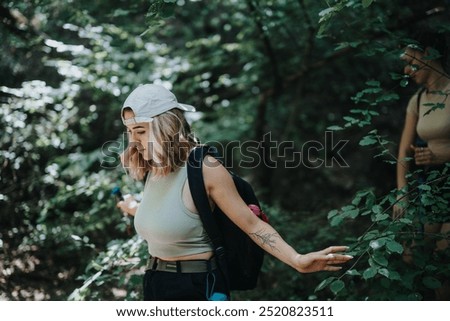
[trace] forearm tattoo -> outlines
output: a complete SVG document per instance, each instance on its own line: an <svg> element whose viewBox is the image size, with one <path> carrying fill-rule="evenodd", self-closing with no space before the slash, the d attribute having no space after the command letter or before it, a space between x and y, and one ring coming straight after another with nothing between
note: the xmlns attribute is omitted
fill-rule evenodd
<svg viewBox="0 0 450 321"><path fill-rule="evenodd" d="M275 246L276 242L276 238L280 237L278 233L266 233L264 229L262 229L254 233L250 233L249 235L254 237L255 238L260 242L262 246L267 246L271 248L273 250L279 251L279 249Z"/></svg>

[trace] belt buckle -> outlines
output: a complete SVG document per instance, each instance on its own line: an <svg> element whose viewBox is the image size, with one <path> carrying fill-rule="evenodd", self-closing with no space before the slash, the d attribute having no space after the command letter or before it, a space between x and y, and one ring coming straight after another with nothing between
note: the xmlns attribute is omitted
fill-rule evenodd
<svg viewBox="0 0 450 321"><path fill-rule="evenodd" d="M168 261L164 262L164 267L163 269L169 272L177 272L177 262L166 262Z"/></svg>

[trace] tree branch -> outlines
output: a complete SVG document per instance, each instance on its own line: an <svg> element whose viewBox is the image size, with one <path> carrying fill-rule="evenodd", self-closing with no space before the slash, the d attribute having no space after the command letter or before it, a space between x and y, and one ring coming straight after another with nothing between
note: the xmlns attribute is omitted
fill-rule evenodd
<svg viewBox="0 0 450 321"><path fill-rule="evenodd" d="M257 12L257 9L255 5L252 0L247 0L247 4L249 8L251 14L254 18L254 21L256 25L262 40L266 52L268 56L272 71L273 82L272 91L270 96L277 96L280 94L282 86L282 82L279 70L278 63L273 47L267 34L265 31ZM265 117L267 109L267 95L263 94L260 98L257 110L257 114L255 132L255 136L256 140L261 139L264 133L266 125Z"/></svg>

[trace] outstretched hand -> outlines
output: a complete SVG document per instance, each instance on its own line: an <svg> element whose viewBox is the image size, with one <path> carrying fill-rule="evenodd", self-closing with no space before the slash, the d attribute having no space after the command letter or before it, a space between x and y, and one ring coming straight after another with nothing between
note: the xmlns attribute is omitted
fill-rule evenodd
<svg viewBox="0 0 450 321"><path fill-rule="evenodd" d="M323 250L300 255L296 259L294 267L301 273L309 273L321 271L339 271L342 267L337 265L345 263L354 257L353 256L337 253L340 252L345 252L349 248L346 246L331 246Z"/></svg>

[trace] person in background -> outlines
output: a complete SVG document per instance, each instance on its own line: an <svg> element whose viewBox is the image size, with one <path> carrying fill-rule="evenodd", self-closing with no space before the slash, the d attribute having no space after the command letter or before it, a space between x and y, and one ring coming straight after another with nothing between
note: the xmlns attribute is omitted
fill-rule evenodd
<svg viewBox="0 0 450 321"><path fill-rule="evenodd" d="M412 80L421 87L410 99L407 106L404 124L399 146L397 168L397 188L399 192L399 199L403 198L403 204L407 203L408 198L404 196L408 187L407 175L410 171L412 166L419 166L424 170L423 177L417 178L422 182L426 182L426 173L432 170L442 170L450 160L450 78L444 67L447 58L448 50L445 36L441 34L435 34L425 31L416 33L417 44L407 45L400 59L405 62L404 73ZM450 227L449 213L443 213L441 217L431 220L424 214L418 213L423 224L424 235L436 235L440 234L442 238L436 242L436 251L443 251L448 248ZM450 299L450 293L448 285L436 291L436 299ZM393 214L393 218L401 217L404 206L395 205ZM411 250L406 248L404 258L407 263L412 263ZM408 156L413 161L407 161Z"/></svg>
<svg viewBox="0 0 450 321"><path fill-rule="evenodd" d="M116 204L123 212L135 216L134 223L137 233L147 241L149 254L151 258L144 277L144 300L208 300L220 293L222 300L228 300L230 296L225 279L218 270L211 243L205 232L194 204L187 180L187 162L189 154L198 144L192 136L182 111L195 112L194 107L178 103L174 94L162 86L151 84L138 86L125 100L121 113L122 120L127 129L129 137L129 145L121 156L121 162L135 180L142 180L146 177L142 200L138 205L132 197ZM207 193L212 206L219 206L225 214L255 242L266 251L301 273L307 273L319 271L335 271L353 257L339 253L346 251L347 246L332 246L317 252L301 254L284 241L280 235L272 226L256 217L241 198L227 169L216 159L209 155L203 160L203 174Z"/></svg>

